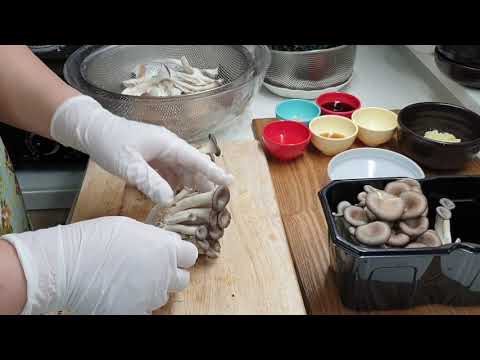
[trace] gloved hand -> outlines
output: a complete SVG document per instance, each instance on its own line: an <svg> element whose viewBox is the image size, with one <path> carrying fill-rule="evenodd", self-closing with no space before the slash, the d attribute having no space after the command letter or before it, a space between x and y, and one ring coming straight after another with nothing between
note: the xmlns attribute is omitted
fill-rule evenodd
<svg viewBox="0 0 480 360"><path fill-rule="evenodd" d="M168 293L183 290L189 283L189 273L181 268L189 268L195 264L198 254L196 247L192 244L183 240L176 234L123 217L106 217L69 225L19 234L6 235L2 237L15 247L27 280L27 301L22 314L44 314L54 311L64 310L74 314L150 314L168 302Z"/></svg>
<svg viewBox="0 0 480 360"><path fill-rule="evenodd" d="M212 182L221 185L228 185L233 179L232 175L227 175L224 170L214 164L209 158L165 128L159 126L131 121L114 115L105 109L91 97L83 96L78 96L66 100L56 111L52 119L50 131L52 138L63 145L72 148L90 155L96 163L109 172L124 179L129 183L134 185L156 203L167 206L173 202L174 194L172 187L181 187L186 186L202 191L210 191L213 186Z"/></svg>

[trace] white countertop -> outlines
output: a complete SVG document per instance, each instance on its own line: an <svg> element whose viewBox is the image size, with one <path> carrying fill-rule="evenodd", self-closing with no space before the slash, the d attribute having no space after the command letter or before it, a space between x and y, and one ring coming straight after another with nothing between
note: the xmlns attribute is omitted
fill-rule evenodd
<svg viewBox="0 0 480 360"><path fill-rule="evenodd" d="M457 83L442 73L436 64L433 52L424 53L424 52L415 51L415 49L409 48L413 56L417 58L424 67L429 71L431 76L435 77L444 87L448 89L463 106L480 114L480 89L474 89L465 87Z"/></svg>
<svg viewBox="0 0 480 360"><path fill-rule="evenodd" d="M400 45L395 46L387 45L359 45L353 76L351 83L341 90L354 94L360 98L364 106L376 106L394 109L402 108L409 104L424 101L442 101L456 104L460 104L459 100L444 86L431 73L411 52L407 47ZM237 124L218 137L227 140L242 140L253 139L253 135L250 127L252 119L273 117L276 104L284 99L269 92L266 88L262 87L260 91L254 99L250 109L238 120Z"/></svg>

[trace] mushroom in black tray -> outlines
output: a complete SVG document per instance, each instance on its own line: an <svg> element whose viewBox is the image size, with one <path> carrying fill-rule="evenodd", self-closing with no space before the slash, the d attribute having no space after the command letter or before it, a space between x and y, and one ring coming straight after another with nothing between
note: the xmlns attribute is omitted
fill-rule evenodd
<svg viewBox="0 0 480 360"><path fill-rule="evenodd" d="M401 221L398 224L399 229L405 234L412 238L416 238L416 237L420 236L427 231L429 227L429 223L428 218L424 217L419 217L419 218Z"/></svg>
<svg viewBox="0 0 480 360"><path fill-rule="evenodd" d="M376 221L371 223L357 227L355 233L355 238L360 242L365 245L378 246L385 244L389 239L391 234L391 230L390 226L386 223L381 221Z"/></svg>
<svg viewBox="0 0 480 360"><path fill-rule="evenodd" d="M441 206L436 208L436 218L434 230L429 228L428 209L428 201L422 190L421 185L416 179L400 179L388 183L383 190L366 184L356 197L359 202L354 206L348 201L341 201L337 207L336 217L342 217L342 224L355 241L367 246L389 248L411 248L434 247L452 243L450 228L451 210L455 208L454 202L447 198L443 198L439 201Z"/></svg>
<svg viewBox="0 0 480 360"><path fill-rule="evenodd" d="M428 202L426 198L423 194L413 191L405 191L400 194L399 198L403 200L405 207L404 211L401 217L402 220L414 219L422 215L428 206Z"/></svg>
<svg viewBox="0 0 480 360"><path fill-rule="evenodd" d="M391 235L387 242L387 244L391 247L403 247L407 245L410 241L410 237L404 233L400 232L395 232L397 231L392 230Z"/></svg>
<svg viewBox="0 0 480 360"><path fill-rule="evenodd" d="M360 207L356 206L350 206L344 209L344 217L347 222L353 226L357 227L363 225L367 224L369 221L366 213L364 209Z"/></svg>
<svg viewBox="0 0 480 360"><path fill-rule="evenodd" d="M450 220L452 216L451 212L448 208L441 206L436 208L435 230L439 236L442 244L448 244L452 243L450 228Z"/></svg>
<svg viewBox="0 0 480 360"><path fill-rule="evenodd" d="M390 194L384 191L379 190L375 190L368 193L366 199L366 205L368 208L378 219L386 221L395 221L399 219L403 214L405 209L405 205L404 201L400 198Z"/></svg>

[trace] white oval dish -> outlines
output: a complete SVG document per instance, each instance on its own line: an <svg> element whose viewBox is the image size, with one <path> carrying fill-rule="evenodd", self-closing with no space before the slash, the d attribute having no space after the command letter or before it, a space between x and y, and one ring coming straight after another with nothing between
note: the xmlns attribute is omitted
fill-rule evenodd
<svg viewBox="0 0 480 360"><path fill-rule="evenodd" d="M395 152L387 150L375 148L358 148L343 152L332 158L328 166L328 176L331 181L336 180L367 178L400 177L405 177L417 179L425 178L425 174L417 163L405 156Z"/></svg>

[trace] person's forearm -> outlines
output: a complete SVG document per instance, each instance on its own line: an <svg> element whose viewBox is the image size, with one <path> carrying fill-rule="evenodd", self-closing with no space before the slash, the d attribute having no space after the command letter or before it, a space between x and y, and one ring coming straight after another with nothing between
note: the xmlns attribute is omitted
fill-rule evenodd
<svg viewBox="0 0 480 360"><path fill-rule="evenodd" d="M55 111L66 99L80 94L77 91L64 82L39 59L34 54L27 46L15 45L0 45L0 97L0 121L9 125L50 138L50 122Z"/></svg>
<svg viewBox="0 0 480 360"><path fill-rule="evenodd" d="M27 284L23 269L15 249L11 244L4 240L0 239L0 315L16 315L21 313L27 301Z"/></svg>

